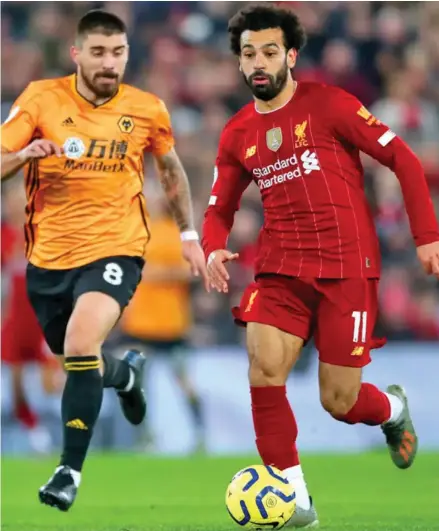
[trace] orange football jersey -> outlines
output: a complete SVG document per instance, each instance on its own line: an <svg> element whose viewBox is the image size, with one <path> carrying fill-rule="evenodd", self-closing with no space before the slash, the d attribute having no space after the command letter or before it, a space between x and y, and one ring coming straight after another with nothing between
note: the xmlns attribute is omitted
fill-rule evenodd
<svg viewBox="0 0 439 531"><path fill-rule="evenodd" d="M36 138L50 139L62 147L65 154L32 161L25 169L27 194L26 253L28 260L36 266L51 269L70 269L110 256L143 256L149 235L146 219L145 200L142 192L144 178L143 155L146 150L158 156L168 153L174 144L169 114L163 102L156 96L127 85L121 85L117 94L105 104L96 106L82 97L76 90L76 75L31 83L16 101L1 130L1 146L11 152L18 152Z"/></svg>
<svg viewBox="0 0 439 531"><path fill-rule="evenodd" d="M170 341L183 338L187 335L191 322L190 289L188 281L181 280L153 281L143 280L139 285L136 292L124 313L121 323L122 330L127 334L145 340ZM178 228L173 219L166 218L148 220L153 236L144 256L148 264L165 269L169 268L186 269L190 268L182 256L182 245Z"/></svg>

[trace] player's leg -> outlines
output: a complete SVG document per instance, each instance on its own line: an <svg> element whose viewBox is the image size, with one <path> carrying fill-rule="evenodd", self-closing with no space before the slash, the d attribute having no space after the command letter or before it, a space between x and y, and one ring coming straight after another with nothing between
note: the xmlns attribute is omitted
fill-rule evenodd
<svg viewBox="0 0 439 531"><path fill-rule="evenodd" d="M251 322L247 326L247 347L249 359L249 377L252 411L257 447L262 460L267 465L273 465L282 470L297 469L300 465L296 444L298 431L297 424L286 393L286 382L291 369L298 358L303 344L303 339L289 334L272 326ZM302 500L304 504L308 504L308 500Z"/></svg>
<svg viewBox="0 0 439 531"><path fill-rule="evenodd" d="M64 354L64 366L67 375L61 406L64 429L63 450L60 464L47 484L40 489L40 501L67 511L75 499L82 468L102 402L104 382L102 375L101 347L103 343L119 318L122 310L130 300L140 278L141 267L133 259L119 257L109 260L101 260L75 270L49 272L31 268L27 284L39 284L39 290L29 289L33 304L45 334L46 339L52 351ZM125 361L126 369L126 380L121 399L126 411L143 418L146 408L141 387L143 357L133 351ZM52 283L51 289L46 288Z"/></svg>
<svg viewBox="0 0 439 531"><path fill-rule="evenodd" d="M320 394L323 407L336 419L349 424L361 423L374 426L381 426L386 436L392 458L398 468L406 468L412 464L417 450L417 437L410 416L404 391L398 386L390 386L385 393L372 384L362 382L362 367L370 362L370 351L374 343L372 336L377 312L377 303L376 282L371 280L350 279L326 285L325 292L319 307L317 320L316 343L320 358L319 373Z"/></svg>
<svg viewBox="0 0 439 531"><path fill-rule="evenodd" d="M66 373L66 380L61 401L61 414L63 426L63 448L59 464L54 474L44 486L40 488L39 497L42 503L67 511L74 502L81 479L81 473L102 403L103 395L103 379L101 373L101 359L100 350L107 333L117 320L120 310L117 302L107 295L95 292L82 294L77 300L65 331L64 346L57 346L64 354L64 366Z"/></svg>
<svg viewBox="0 0 439 531"><path fill-rule="evenodd" d="M21 324L20 315L15 315L11 314L7 316L2 324L1 333L1 354L2 362L8 365L10 369L13 411L16 418L26 429L31 430L38 424L38 418L35 412L31 408L25 393L23 378L24 362L23 355L22 342L26 332L21 329Z"/></svg>
<svg viewBox="0 0 439 531"><path fill-rule="evenodd" d="M313 290L299 281L274 276L261 278L245 292L239 309L233 309L237 322L247 322L247 345L249 360L249 377L253 420L258 451L264 464L273 465L284 471L296 490L297 511L290 522L292 526L314 525L318 523L317 516L311 504L296 445L298 430L296 420L287 397L286 384L289 373L299 357L304 341L309 335L311 311L304 301L313 298Z"/></svg>
<svg viewBox="0 0 439 531"><path fill-rule="evenodd" d="M65 374L63 370L63 360L62 356L53 356L51 353L46 355L46 359L40 363L41 379L42 386L46 394L56 394L62 391L65 383Z"/></svg>
<svg viewBox="0 0 439 531"><path fill-rule="evenodd" d="M141 258L134 257L119 256L99 260L84 267L83 272L75 286L74 295L74 301L84 294L94 292L104 294L113 299L114 318L110 319L111 327L106 331L104 340L106 339L131 299L141 278L141 273L144 262ZM141 383L145 359L139 351L129 350L120 358L110 350L101 352L102 343L98 349L102 357L103 388L114 388L118 394L124 415L130 423L137 425L143 420L146 410L146 405L141 387ZM76 336L81 333L79 327L75 331Z"/></svg>
<svg viewBox="0 0 439 531"><path fill-rule="evenodd" d="M28 399L24 377L25 366L29 363L40 361L38 345L35 341L35 324L29 317L29 313L25 306L28 302L26 297L21 308L24 311L8 315L2 327L2 361L6 362L10 368L13 409L15 417L26 430L31 449L38 454L48 454L52 448L52 440L49 430L43 425ZM37 332L41 335L40 331L37 327Z"/></svg>
<svg viewBox="0 0 439 531"><path fill-rule="evenodd" d="M101 404L104 386L113 387L117 389L125 415L135 424L139 424L145 416L146 406L142 390L142 381L144 357L134 351L129 351L121 361L106 353L104 359L101 376L101 357L102 345L119 319L122 312L131 298L140 279L142 264L138 260L125 257L116 257L97 261L83 268L75 283L73 292L74 308L67 326L64 344L65 368L67 372L67 380L62 403L63 419L65 427L64 450L61 465L65 465L77 470L81 470ZM75 422L78 418L88 429L79 429Z"/></svg>
<svg viewBox="0 0 439 531"><path fill-rule="evenodd" d="M38 418L35 412L31 408L25 393L23 377L24 364L23 353L21 342L23 336L23 332L20 328L20 316L9 315L4 322L1 331L1 352L2 362L8 365L10 369L11 379L12 402L14 414L17 420L28 430L35 428L38 423Z"/></svg>
<svg viewBox="0 0 439 531"><path fill-rule="evenodd" d="M107 336L119 318L121 309L118 302L107 294L98 292L81 293L77 299L65 333L64 350L64 367L67 375L61 403L61 413L63 425L63 448L60 462L53 477L40 490L40 500L46 504L55 506L62 510L68 510L74 502L81 479L81 473L102 403L104 386L101 371L101 347ZM138 412L139 406L136 402L135 407ZM127 363L127 373L131 370ZM131 377L127 374L127 381ZM144 414L144 401L142 404Z"/></svg>
<svg viewBox="0 0 439 531"><path fill-rule="evenodd" d="M303 339L278 329L273 326L250 322L247 326L247 346L249 358L249 375L253 421L256 437L256 443L261 459L265 465L273 465L283 471L295 488L296 496L296 510L287 527L313 527L318 525L317 513L312 505L300 463L296 444L298 432L296 420L287 397L286 384L289 373L299 357L303 343Z"/></svg>
<svg viewBox="0 0 439 531"><path fill-rule="evenodd" d="M184 396L191 415L192 420L195 431L195 436L196 442L194 451L201 452L205 450L205 425L201 399L189 375L187 364L187 347L183 341L178 341L176 345L171 346L170 351L172 370L178 384Z"/></svg>
<svg viewBox="0 0 439 531"><path fill-rule="evenodd" d="M109 347L105 351L103 355L105 367L110 356L112 360L120 361L126 363L125 359L128 352L140 352L144 353L144 362L142 368L141 388L143 399L146 403L148 388L149 375L151 364L151 358L154 354L148 343L144 340L125 334L117 334L115 339ZM136 440L136 447L139 451L148 452L154 451L154 435L148 414L146 413L141 424L135 434ZM106 372L104 372L104 388L105 386L105 376Z"/></svg>
<svg viewBox="0 0 439 531"><path fill-rule="evenodd" d="M17 419L26 429L31 430L37 427L38 423L38 416L32 409L27 398L24 387L24 363L14 363L10 365L12 390L14 413Z"/></svg>

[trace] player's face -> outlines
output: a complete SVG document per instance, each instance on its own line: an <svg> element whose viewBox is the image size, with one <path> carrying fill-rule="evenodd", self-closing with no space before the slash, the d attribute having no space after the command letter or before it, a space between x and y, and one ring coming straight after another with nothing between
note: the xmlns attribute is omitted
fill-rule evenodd
<svg viewBox="0 0 439 531"><path fill-rule="evenodd" d="M272 28L259 31L252 31L248 30L242 33L241 40L240 68L244 76L246 82L252 91L255 97L264 101L268 101L274 98L282 91L291 75L290 70L294 67L297 54L295 50L286 51L282 30L278 28Z"/></svg>
<svg viewBox="0 0 439 531"><path fill-rule="evenodd" d="M124 74L128 58L128 48L127 39L125 34L120 34L106 35L97 33L88 35L83 41L80 47L75 47L72 51L73 57L78 66L78 75L80 75L88 89L92 91L96 96L101 98L110 97L116 93L121 82Z"/></svg>

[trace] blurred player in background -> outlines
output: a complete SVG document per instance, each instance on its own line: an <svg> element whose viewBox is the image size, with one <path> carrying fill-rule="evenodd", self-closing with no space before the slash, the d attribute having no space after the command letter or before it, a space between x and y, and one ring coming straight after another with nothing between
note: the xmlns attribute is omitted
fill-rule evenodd
<svg viewBox="0 0 439 531"><path fill-rule="evenodd" d="M24 238L23 227L25 219L24 209L26 204L23 182L13 181L4 186L2 192L3 221L1 228L1 250L2 280L8 279L8 289L2 298L2 315L1 350L2 362L8 365L11 371L13 407L15 417L27 431L31 448L37 453L49 453L53 447L49 431L39 423L38 415L32 408L28 400L24 380L24 370L27 364L36 363L40 367L43 390L50 394L59 392L63 386L64 376L58 361L51 355L34 312L29 302L26 291L26 260L24 254Z"/></svg>
<svg viewBox="0 0 439 531"><path fill-rule="evenodd" d="M137 425L144 419L146 408L142 387L142 378L145 359L139 352L129 351L121 361L102 351L102 345L134 293L141 277L149 234L142 190L144 177L143 156L145 151L153 154L159 169L159 175L181 234L183 254L195 274L206 275L204 257L194 228L189 183L175 150L170 118L164 103L155 96L121 83L129 56L125 24L115 15L97 9L88 13L79 21L75 44L71 49L71 56L77 67L77 73L68 77L32 82L19 97L2 127L1 178L11 177L26 163L27 218L26 223L27 291L51 351L63 356L67 377L61 406L64 435L62 458L54 474L39 492L40 502L66 511L74 503L80 481L82 468L101 406L104 386L117 389L123 412L128 421Z"/></svg>
<svg viewBox="0 0 439 531"><path fill-rule="evenodd" d="M393 460L398 468L407 468L412 464L417 450L417 438L409 412L407 398L402 387L393 384L384 393L372 384L362 382L362 368L370 362L370 349L380 345L373 337L377 311L377 291L380 268L379 247L371 213L365 196L360 151L365 152L393 171L399 179L419 259L426 273L439 276L439 240L438 227L422 166L408 146L349 94L338 88L315 83L295 82L291 73L305 40L304 30L295 14L273 5L244 8L230 20L229 29L232 51L239 59L239 67L255 99L235 115L224 128L219 145L212 193L205 216L203 240L212 285L220 292L228 292L226 263L238 257L225 248L241 196L253 179L261 191L265 220L259 239L255 281L244 293L240 307L234 310L236 321L247 326L252 411L258 449L263 462L283 469L296 488L297 510L290 522L293 527L314 526L318 520L304 480L296 447L297 425L286 395L285 383L291 367L299 357L303 345L313 334L319 355L319 383L322 406L336 419L349 424L361 423L382 428Z"/></svg>
<svg viewBox="0 0 439 531"><path fill-rule="evenodd" d="M172 372L189 408L195 431L195 452L204 451L204 425L201 401L190 379L186 365L188 350L187 343L191 325L190 270L187 263L182 256L182 247L178 229L173 218L167 201L161 192L148 189L148 224L153 236L146 250L142 279L134 296L127 308L120 323L122 335L121 342L125 348L133 348L140 349L147 354L161 356L169 360ZM143 425L147 447L154 448L154 437L147 416Z"/></svg>

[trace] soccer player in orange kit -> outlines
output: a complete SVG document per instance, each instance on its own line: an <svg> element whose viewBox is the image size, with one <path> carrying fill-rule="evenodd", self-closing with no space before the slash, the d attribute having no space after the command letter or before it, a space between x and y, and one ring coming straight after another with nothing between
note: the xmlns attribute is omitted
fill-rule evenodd
<svg viewBox="0 0 439 531"><path fill-rule="evenodd" d="M77 73L68 77L32 82L15 102L2 130L1 179L12 175L26 163L27 218L25 226L28 294L50 348L54 354L63 355L67 379L62 398L62 416L64 439L62 456L53 476L39 491L40 502L67 511L74 502L81 477L82 468L101 406L104 387L112 387L117 390L125 416L133 424L139 424L145 416L146 406L142 386L144 356L136 351L128 351L121 361L101 351L103 343L133 295L141 278L146 244L149 238L144 199L142 191L144 178L143 155L145 151L153 154L158 167L159 176L181 235L184 258L190 263L192 273L207 278L204 256L195 229L188 180L175 150L169 114L164 104L158 97L121 83L129 55L125 24L117 16L101 10L89 11L79 22L75 44L71 49L71 56L77 67Z"/></svg>

